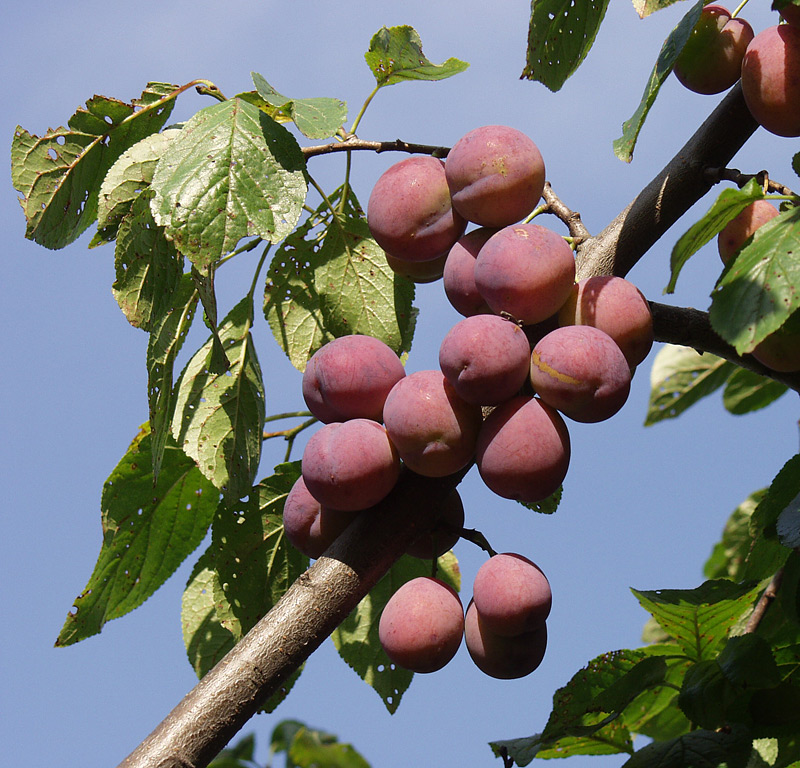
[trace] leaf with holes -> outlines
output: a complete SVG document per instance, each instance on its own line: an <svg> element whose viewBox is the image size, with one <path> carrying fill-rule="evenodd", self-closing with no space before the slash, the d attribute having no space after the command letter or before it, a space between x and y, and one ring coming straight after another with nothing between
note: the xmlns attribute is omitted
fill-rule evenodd
<svg viewBox="0 0 800 768"><path fill-rule="evenodd" d="M94 96L69 119L68 126L50 130L41 138L17 126L12 142L12 184L22 196L21 201L27 222L25 237L48 248L60 249L77 239L97 217L99 191L109 169L123 152L147 136L161 130L174 105L174 97L163 93L168 89L175 90L176 86L149 84L141 98L130 104L102 96Z"/></svg>
<svg viewBox="0 0 800 768"><path fill-rule="evenodd" d="M653 615L665 632L674 639L686 655L695 662L713 658L734 624L751 606L760 591L758 583L748 582L738 584L727 580L710 580L693 590L682 590L632 591L643 608Z"/></svg>
<svg viewBox="0 0 800 768"><path fill-rule="evenodd" d="M382 27L372 38L365 58L376 79L379 88L408 80L436 81L448 78L467 69L469 65L465 62L451 57L441 64L434 64L423 54L420 35L410 26L405 25L390 28Z"/></svg>
<svg viewBox="0 0 800 768"><path fill-rule="evenodd" d="M154 487L151 466L149 427L145 424L104 485L101 500L103 540L97 563L85 589L76 599L73 612L69 614L56 642L57 646L70 645L100 632L106 622L132 611L157 590L204 538L219 500L219 493L200 473L193 462L174 444L167 445L159 478Z"/></svg>
<svg viewBox="0 0 800 768"><path fill-rule="evenodd" d="M723 394L723 404L730 413L737 415L741 415L762 409L776 400L788 391L788 386L745 369L736 369L731 375L725 387Z"/></svg>
<svg viewBox="0 0 800 768"><path fill-rule="evenodd" d="M292 134L257 108L241 99L232 99L202 109L189 120L158 161L152 182L156 195L153 201L153 215L180 251L202 271L233 250L242 238L257 236L274 243L283 240L296 226L307 192L304 157Z"/></svg>
<svg viewBox="0 0 800 768"><path fill-rule="evenodd" d="M263 379L250 332L252 321L252 307L249 298L245 298L232 309L218 329L230 367L225 373L214 373L209 368L214 339L209 339L191 359L176 384L175 406L172 428L173 437L197 463L202 473L223 491L226 502L233 503L250 492L260 460L265 412Z"/></svg>
<svg viewBox="0 0 800 768"><path fill-rule="evenodd" d="M115 262L116 278L112 286L113 295L131 325L149 332L171 308L183 271L183 258L164 236L163 229L155 225L150 208L152 190L144 190L133 203L130 210L119 225L115 250Z"/></svg>
<svg viewBox="0 0 800 768"><path fill-rule="evenodd" d="M736 369L736 365L708 353L701 354L690 348L674 345L664 345L657 354L652 366L650 379L651 393L645 425L649 426L666 419L675 418L704 397L711 394L725 383Z"/></svg>
<svg viewBox="0 0 800 768"><path fill-rule="evenodd" d="M347 106L343 101L333 98L320 98L290 99L277 92L260 73L250 72L257 92L266 103L276 108L289 117L306 137L314 139L333 137L342 126L347 117Z"/></svg>
<svg viewBox="0 0 800 768"><path fill-rule="evenodd" d="M800 250L800 206L787 209L755 231L752 238L738 253L735 259L728 263L713 292L709 318L713 328L741 354L751 352L757 344L781 326L791 314L800 308L800 259L796 258Z"/></svg>
<svg viewBox="0 0 800 768"><path fill-rule="evenodd" d="M639 105L630 119L623 124L623 135L614 141L613 146L616 156L627 163L632 160L635 145L646 118L664 82L672 70L675 61L700 17L700 13L704 4L704 0L697 0L668 37L663 45L647 83Z"/></svg>
<svg viewBox="0 0 800 768"><path fill-rule="evenodd" d="M378 693L390 713L395 713L402 696L409 686L414 674L397 666L390 661L383 650L378 635L378 627L381 612L390 598L400 586L413 578L431 575L430 562L409 556L404 556L394 564L388 573L379 581L351 614L332 634L332 640L341 657L360 677ZM447 553L438 559L437 576L458 590L460 586L460 575L457 562L452 553Z"/></svg>
<svg viewBox="0 0 800 768"><path fill-rule="evenodd" d="M608 0L597 2L590 0L541 0L532 3L531 17L529 25L526 64L521 77L541 82L552 91L558 91L584 60L592 46L607 9Z"/></svg>
<svg viewBox="0 0 800 768"><path fill-rule="evenodd" d="M171 128L159 133L154 133L138 142L122 154L114 163L103 180L98 197L97 232L92 240L91 247L113 241L116 237L118 228L124 217L128 214L135 199L150 186L157 162L169 142L181 131L177 128Z"/></svg>

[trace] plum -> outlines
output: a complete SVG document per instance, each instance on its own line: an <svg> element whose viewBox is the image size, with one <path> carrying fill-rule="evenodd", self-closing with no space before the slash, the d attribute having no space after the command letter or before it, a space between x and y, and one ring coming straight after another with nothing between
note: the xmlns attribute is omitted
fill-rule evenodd
<svg viewBox="0 0 800 768"><path fill-rule="evenodd" d="M463 607L457 592L443 581L430 577L418 577L403 584L388 600L381 614L378 632L380 642L386 654L392 662L412 672L429 673L441 669L453 658L462 642L464 627Z"/></svg>
<svg viewBox="0 0 800 768"><path fill-rule="evenodd" d="M391 348L379 339L364 335L355 334L337 338L321 347L309 360L302 378L302 394L309 409L314 416L324 423L339 422L355 418L365 418L381 422L384 401L394 384L405 376L405 370L399 358Z"/></svg>
<svg viewBox="0 0 800 768"><path fill-rule="evenodd" d="M442 505L438 520L431 531L416 539L406 550L407 554L422 559L433 559L437 558L452 548L459 540L464 526L465 516L463 504L457 489L453 489L447 496Z"/></svg>
<svg viewBox="0 0 800 768"><path fill-rule="evenodd" d="M787 24L765 28L750 42L743 60L741 72L742 90L745 101L755 120L768 131L779 136L788 137L800 136L800 49L800 27Z"/></svg>
<svg viewBox="0 0 800 768"><path fill-rule="evenodd" d="M393 272L414 282L423 284L437 281L442 278L449 251L435 258L424 261L412 261L405 259L396 258L387 253L386 260Z"/></svg>
<svg viewBox="0 0 800 768"><path fill-rule="evenodd" d="M446 253L463 233L466 227L466 220L453 210L442 161L432 156L415 155L394 164L381 175L373 187L368 203L367 215L368 225L372 235L381 248L397 260L422 261L434 259Z"/></svg>
<svg viewBox="0 0 800 768"><path fill-rule="evenodd" d="M791 372L800 371L800 311L795 311L778 329L758 344L752 352L753 357L767 367L778 372Z"/></svg>
<svg viewBox="0 0 800 768"><path fill-rule="evenodd" d="M719 233L717 238L718 252L723 263L727 263L741 248L757 229L779 214L778 209L767 200L761 199L751 203L739 214L730 221Z"/></svg>
<svg viewBox="0 0 800 768"><path fill-rule="evenodd" d="M492 311L477 289L474 276L476 259L481 248L497 229L481 227L462 236L448 253L443 273L443 284L446 296L456 311L465 316L487 313Z"/></svg>
<svg viewBox="0 0 800 768"><path fill-rule="evenodd" d="M445 172L455 210L468 220L483 226L502 227L518 222L532 212L541 197L545 182L545 166L539 149L529 137L514 128L498 125L489 125L474 129L460 138L448 153L445 164Z"/></svg>

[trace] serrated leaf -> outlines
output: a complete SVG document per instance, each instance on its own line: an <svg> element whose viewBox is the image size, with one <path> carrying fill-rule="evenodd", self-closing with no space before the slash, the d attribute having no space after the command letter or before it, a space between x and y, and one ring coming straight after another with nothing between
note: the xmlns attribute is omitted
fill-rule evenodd
<svg viewBox="0 0 800 768"><path fill-rule="evenodd" d="M366 61L376 79L379 88L408 80L435 81L445 79L466 70L469 64L452 57L441 64L433 64L423 53L419 34L410 26L404 25L395 27L382 27L371 39L369 48L365 56Z"/></svg>
<svg viewBox="0 0 800 768"><path fill-rule="evenodd" d="M99 189L108 171L122 153L145 137L160 130L166 122L174 103L174 98L149 98L147 89L140 100L131 104L101 96L94 96L69 119L67 128L49 129L43 137L39 137L18 126L12 142L12 180L14 188L22 195L21 202L27 222L26 237L48 248L59 249L76 240L97 217ZM138 104L145 102L150 106L140 108Z"/></svg>
<svg viewBox="0 0 800 768"><path fill-rule="evenodd" d="M723 405L732 414L741 415L761 409L769 405L788 391L788 386L774 380L745 369L737 369L731 375L726 384L723 394Z"/></svg>
<svg viewBox="0 0 800 768"><path fill-rule="evenodd" d="M622 768L686 768L690 766L697 768L713 768L724 763L729 768L745 768L751 752L751 737L748 730L740 726L733 726L720 731L696 730L671 740L651 743L639 750L627 761L623 764Z"/></svg>
<svg viewBox="0 0 800 768"><path fill-rule="evenodd" d="M163 229L155 225L150 208L152 190L144 190L135 200L119 225L115 250L115 264L116 278L112 286L112 292L124 315L133 326L149 332L156 326L170 309L183 272L183 258L165 237Z"/></svg>
<svg viewBox="0 0 800 768"><path fill-rule="evenodd" d="M615 156L628 163L632 160L635 145L648 113L658 94L663 83L671 72L675 61L700 17L700 13L704 4L704 0L698 0L670 34L663 45L647 83L639 105L630 119L623 124L623 135L613 142Z"/></svg>
<svg viewBox="0 0 800 768"><path fill-rule="evenodd" d="M758 229L750 240L727 266L713 291L709 317L712 327L741 354L751 352L757 344L781 326L793 312L800 308L800 291L796 290L800 282L800 205L784 211Z"/></svg>
<svg viewBox="0 0 800 768"><path fill-rule="evenodd" d="M153 202L154 219L163 227L178 249L202 271L233 250L242 238L257 236L274 243L281 241L295 228L306 196L305 163L301 150L291 133L243 99L233 99L204 108L188 121L179 135L171 142L158 162L152 183L156 196Z"/></svg>
<svg viewBox="0 0 800 768"><path fill-rule="evenodd" d="M318 768L322 766L326 768L370 768L368 763L355 749L351 744L341 743L335 736L322 731L301 727L295 733L288 750L288 759L298 768Z"/></svg>
<svg viewBox="0 0 800 768"><path fill-rule="evenodd" d="M592 46L607 9L608 0L534 0L531 4L531 9L525 67L521 77L541 82L552 91L558 91L584 60Z"/></svg>
<svg viewBox="0 0 800 768"><path fill-rule="evenodd" d="M277 92L260 73L250 72L257 92L265 102L289 117L306 137L314 139L333 137L342 126L347 117L347 107L345 102L334 98L320 98L290 99Z"/></svg>
<svg viewBox="0 0 800 768"><path fill-rule="evenodd" d="M704 565L703 574L708 579L726 578L735 581L742 581L745 563L752 546L753 539L750 529L750 523L752 515L759 501L766 492L762 490L752 494L734 510L725 525L721 539L714 547L710 556Z"/></svg>
<svg viewBox="0 0 800 768"><path fill-rule="evenodd" d="M721 192L706 214L679 238L671 253L670 262L671 275L669 283L664 290L665 295L674 293L678 275L688 259L720 232L733 219L755 200L764 199L764 190L753 178L742 188L727 188Z"/></svg>
<svg viewBox="0 0 800 768"><path fill-rule="evenodd" d="M736 369L734 364L708 353L701 354L690 348L676 345L664 345L654 359L650 377L651 391L647 415L644 423L646 427L667 419L675 418L704 397L711 394L725 383Z"/></svg>
<svg viewBox="0 0 800 768"><path fill-rule="evenodd" d="M661 626L691 660L697 662L712 658L734 624L750 607L760 591L759 585L748 582L739 584L726 580L710 580L693 590L680 590L632 591L642 607L654 616Z"/></svg>
<svg viewBox="0 0 800 768"><path fill-rule="evenodd" d="M219 333L230 367L225 373L214 373L208 368L214 342L210 338L190 360L176 385L175 406L171 433L187 454L195 460L203 474L222 490L227 502L234 502L250 492L260 460L265 412L263 379L250 332L252 313L251 301L246 297L232 309L220 326Z"/></svg>
<svg viewBox="0 0 800 768"><path fill-rule="evenodd" d="M661 10L672 5L680 0L633 0L633 7L642 19L659 10Z"/></svg>
<svg viewBox="0 0 800 768"><path fill-rule="evenodd" d="M92 242L95 246L110 241L116 238L118 228L123 218L128 214L135 199L150 186L157 162L170 140L180 133L180 129L171 128L159 133L154 133L138 142L123 153L110 168L101 185L98 197L98 207L97 220L98 232Z"/></svg>
<svg viewBox="0 0 800 768"><path fill-rule="evenodd" d="M151 465L149 427L145 424L104 485L101 500L103 541L97 563L85 589L78 597L56 641L57 646L70 645L100 632L106 622L132 611L154 593L200 543L205 535L219 500L219 493L200 473L192 461L173 443L166 447L160 476L154 487Z"/></svg>
<svg viewBox="0 0 800 768"><path fill-rule="evenodd" d="M369 685L378 693L390 714L395 712L413 677L413 673L392 663L383 650L378 637L378 626L381 612L390 598L401 585L413 578L430 575L430 562L404 555L373 588L348 617L330 636L342 659ZM452 553L447 553L438 559L437 577L459 590L460 586L460 575L456 559Z"/></svg>
<svg viewBox="0 0 800 768"><path fill-rule="evenodd" d="M296 368L302 372L310 356L326 342L337 336L359 333L379 338L399 354L410 350L415 318L413 306L414 285L394 273L388 265L383 252L371 237L362 211L351 193L344 211L333 219L326 203L322 204L312 217L290 236L275 255L269 269L265 290L264 312L274 336ZM338 201L341 189L329 199L333 206Z"/></svg>

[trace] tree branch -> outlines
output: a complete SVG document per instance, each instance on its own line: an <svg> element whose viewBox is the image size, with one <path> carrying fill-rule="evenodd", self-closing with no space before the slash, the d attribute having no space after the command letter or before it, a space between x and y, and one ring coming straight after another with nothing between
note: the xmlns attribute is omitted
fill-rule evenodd
<svg viewBox="0 0 800 768"><path fill-rule="evenodd" d="M446 147L405 142L399 139L392 141L377 141L363 140L352 135L343 141L301 148L305 158L338 152L345 152L353 150L364 150L379 153L389 151L396 151L414 154L425 154L443 158L448 154L450 148Z"/></svg>

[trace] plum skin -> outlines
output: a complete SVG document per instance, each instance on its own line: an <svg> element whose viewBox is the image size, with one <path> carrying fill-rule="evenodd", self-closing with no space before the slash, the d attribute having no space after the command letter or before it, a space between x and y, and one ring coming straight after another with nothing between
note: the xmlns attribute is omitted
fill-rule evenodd
<svg viewBox="0 0 800 768"><path fill-rule="evenodd" d="M751 24L740 18L732 19L729 11L721 5L711 4L703 8L699 19L675 62L673 70L678 80L688 89L694 92L707 95L719 93L729 88L739 80L742 62L747 46L755 36Z"/></svg>
<svg viewBox="0 0 800 768"><path fill-rule="evenodd" d="M537 343L532 352L530 378L534 390L543 401L576 422L593 423L608 419L619 411L626 401L630 392L631 372L624 355L613 339L604 332L591 326L563 326L548 334Z"/></svg>
<svg viewBox="0 0 800 768"><path fill-rule="evenodd" d="M447 496L443 502L439 517L432 530L424 534L412 542L406 549L406 554L421 559L436 559L451 549L459 541L464 524L465 516L463 504L457 489L453 489Z"/></svg>
<svg viewBox="0 0 800 768"><path fill-rule="evenodd" d="M760 227L779 214L778 209L768 201L763 199L754 201L729 222L718 234L717 239L718 252L723 263L727 263L741 248L744 244L755 232Z"/></svg>
<svg viewBox="0 0 800 768"><path fill-rule="evenodd" d="M448 153L445 163L445 172L454 208L466 219L482 226L503 227L519 221L532 212L541 197L545 182L545 168L543 158L536 144L525 134L509 126L489 125L476 128L461 137Z"/></svg>
<svg viewBox="0 0 800 768"><path fill-rule="evenodd" d="M368 202L367 219L370 232L381 248L396 259L423 261L434 259L446 253L463 233L466 227L466 220L453 210L445 175L444 162L432 156L415 155L394 164L381 175L374 185Z"/></svg>
<svg viewBox="0 0 800 768"><path fill-rule="evenodd" d="M379 640L386 654L392 662L412 672L429 673L441 669L454 657L463 640L464 622L463 606L457 592L443 581L430 577L418 577L401 585L386 603L379 621Z"/></svg>
<svg viewBox="0 0 800 768"><path fill-rule="evenodd" d="M303 374L302 383L302 393L307 406L314 416L324 423L340 422L355 418L364 418L382 422L383 405L389 392L396 382L405 376L405 370L400 359L390 347L378 339L367 335L354 334L337 338L322 346L310 359Z"/></svg>
<svg viewBox="0 0 800 768"><path fill-rule="evenodd" d="M309 438L303 453L301 464L302 475L309 492L324 506L343 511L354 511L369 508L387 496L394 486L400 474L400 459L383 426L375 421L364 419L353 419L348 421L326 424Z"/></svg>
<svg viewBox="0 0 800 768"><path fill-rule="evenodd" d="M754 348L752 352L753 357L761 363L772 370L779 372L791 373L800 370L800 310L793 313L778 329L767 337Z"/></svg>
<svg viewBox="0 0 800 768"><path fill-rule="evenodd" d="M481 248L498 229L483 227L464 234L452 247L448 253L443 272L443 285L447 298L456 311L465 316L487 313L492 311L476 287L474 274L476 259Z"/></svg>
<svg viewBox="0 0 800 768"><path fill-rule="evenodd" d="M800 136L800 44L800 27L783 24L761 30L750 43L743 59L741 72L742 90L745 101L755 120L768 131L778 136L789 137Z"/></svg>
<svg viewBox="0 0 800 768"><path fill-rule="evenodd" d="M547 640L547 625L543 622L537 629L514 636L501 636L491 631L486 625L476 607L474 601L470 601L466 613L464 627L464 634L467 648L471 658L478 668L486 674L497 679L518 679L531 673L540 666L546 652Z"/></svg>

